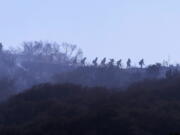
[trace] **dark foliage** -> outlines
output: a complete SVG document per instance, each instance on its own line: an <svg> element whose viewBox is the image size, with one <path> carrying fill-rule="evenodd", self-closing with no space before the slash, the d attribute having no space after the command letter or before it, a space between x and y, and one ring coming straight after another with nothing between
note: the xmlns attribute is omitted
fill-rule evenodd
<svg viewBox="0 0 180 135"><path fill-rule="evenodd" d="M0 105L0 134L3 135L121 135L170 135L168 134L176 135L180 130L180 76L174 76L176 77L158 80L145 81L133 85L125 91L119 90L113 90L97 87L91 88L68 84L60 85L43 84L36 86L29 90L12 98L7 102Z"/></svg>

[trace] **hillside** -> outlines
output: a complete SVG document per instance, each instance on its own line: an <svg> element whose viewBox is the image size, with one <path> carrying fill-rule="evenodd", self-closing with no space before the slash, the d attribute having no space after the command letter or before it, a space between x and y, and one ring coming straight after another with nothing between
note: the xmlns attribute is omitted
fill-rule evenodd
<svg viewBox="0 0 180 135"><path fill-rule="evenodd" d="M106 89L104 88L91 88L68 84L60 85L43 84L33 87L25 92L13 97L0 105L0 134L3 135L77 135L117 135L121 134L126 135L168 135L172 133L180 132L180 83L180 77L175 77L159 80L149 81L145 81L135 84L130 87L126 91Z"/></svg>

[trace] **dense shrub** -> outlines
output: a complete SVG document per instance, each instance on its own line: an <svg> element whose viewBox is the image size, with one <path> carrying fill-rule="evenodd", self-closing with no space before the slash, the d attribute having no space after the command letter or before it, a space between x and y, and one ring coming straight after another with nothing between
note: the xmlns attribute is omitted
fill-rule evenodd
<svg viewBox="0 0 180 135"><path fill-rule="evenodd" d="M68 84L60 85L44 84L36 86L28 90L24 93L18 95L12 98L7 102L0 104L0 134L5 135L83 135L117 135L121 134L126 135L167 135L180 132L180 78L178 77L168 79L145 81L132 85L127 91L107 89L98 87L91 88Z"/></svg>

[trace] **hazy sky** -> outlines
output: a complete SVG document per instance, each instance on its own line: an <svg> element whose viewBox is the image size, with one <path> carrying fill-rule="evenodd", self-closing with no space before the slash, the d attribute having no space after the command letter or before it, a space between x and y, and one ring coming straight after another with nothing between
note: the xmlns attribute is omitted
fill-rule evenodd
<svg viewBox="0 0 180 135"><path fill-rule="evenodd" d="M85 56L91 59L98 55L101 58L105 56L110 58L114 58L118 59L121 58L125 61L129 57L136 63L140 58L144 58L147 63L152 63L157 61L161 61L170 57L171 62L180 62L180 0L0 0L1 9L0 10L0 39L6 46L16 46L20 44L24 41L35 40L45 40L61 42L67 42L77 44L83 51Z"/></svg>

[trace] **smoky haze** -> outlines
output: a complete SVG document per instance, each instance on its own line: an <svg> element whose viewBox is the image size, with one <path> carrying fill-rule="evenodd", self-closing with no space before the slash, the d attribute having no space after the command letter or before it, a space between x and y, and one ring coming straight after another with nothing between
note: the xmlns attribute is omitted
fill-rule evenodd
<svg viewBox="0 0 180 135"><path fill-rule="evenodd" d="M172 75L179 71L179 65L170 65L167 60L162 63L155 63L152 65L147 65L145 59L139 59L139 62L135 66L130 57L127 61L122 59L109 59L105 57L102 59L95 57L92 61L88 62L88 57L83 56L83 51L74 44L67 43L63 43L40 41L28 41L30 42L25 42L20 46L16 48L10 49L6 49L2 43L0 45L0 65L1 63L0 72L0 89L1 87L0 96L1 100L5 99L10 96L18 93L35 85L46 83L58 83L60 84L69 83L93 87L100 86L98 87L116 88L120 88L124 89L136 82L141 81L145 79L152 79L165 78Z"/></svg>

